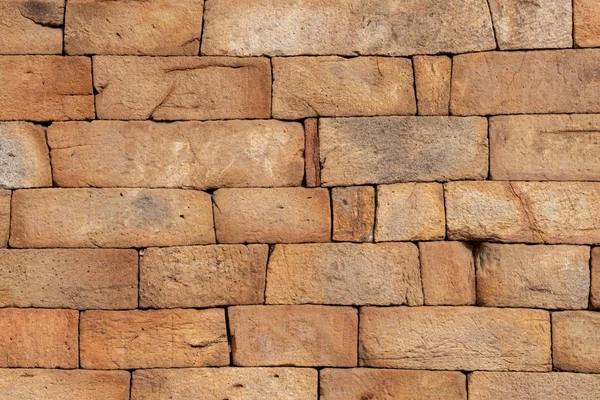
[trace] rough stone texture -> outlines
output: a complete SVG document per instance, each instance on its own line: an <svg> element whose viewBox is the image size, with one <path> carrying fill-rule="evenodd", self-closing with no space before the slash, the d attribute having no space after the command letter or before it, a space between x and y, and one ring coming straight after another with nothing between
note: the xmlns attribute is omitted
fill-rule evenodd
<svg viewBox="0 0 600 400"><path fill-rule="evenodd" d="M455 53L488 50L496 47L488 6L486 0L456 0L445 2L433 0L418 0L410 2L400 2L393 0L380 1L376 4L359 0L311 0L289 1L257 0L212 0L206 2L202 54L246 56L251 55L309 55L328 54L351 55L392 55L433 54L441 52ZM428 18L415 18L424 14Z"/></svg>
<svg viewBox="0 0 600 400"><path fill-rule="evenodd" d="M552 309L585 309L588 305L590 282L590 272L589 267L590 247L561 245L551 246L546 245L500 244L483 243L478 248L476 260L477 273L477 301L479 305L490 306L522 307Z"/></svg>
<svg viewBox="0 0 600 400"><path fill-rule="evenodd" d="M597 0L574 0L573 4L574 6L574 37L576 46L581 47L600 47L600 8L598 7Z"/></svg>
<svg viewBox="0 0 600 400"><path fill-rule="evenodd" d="M17 248L30 247L137 247L183 245L215 243L212 210L210 196L203 192L188 190L166 189L37 189L14 191L10 245Z"/></svg>
<svg viewBox="0 0 600 400"><path fill-rule="evenodd" d="M453 240L485 240L507 242L585 244L593 244L600 243L600 209L598 201L600 194L600 184L591 182L452 182L445 185L446 212L448 232L448 237Z"/></svg>
<svg viewBox="0 0 600 400"><path fill-rule="evenodd" d="M214 400L233 399L256 400L304 400L317 399L317 371L313 369L287 368L226 368L212 369L147 370L133 371L132 400L160 400L164 399L191 400Z"/></svg>
<svg viewBox="0 0 600 400"><path fill-rule="evenodd" d="M217 245L207 246L156 248L148 248L141 259L140 268L140 306L155 308L190 307L209 307L242 304L260 304L264 303L265 277L269 250L267 245Z"/></svg>
<svg viewBox="0 0 600 400"><path fill-rule="evenodd" d="M158 123L147 121L113 121L69 122L54 124L48 129L48 139L51 150L54 178L57 186L70 187L183 187L190 188L295 186L301 185L304 174L304 134L301 124L270 120L266 121L225 121Z"/></svg>
<svg viewBox="0 0 600 400"><path fill-rule="evenodd" d="M451 80L452 61L450 57L444 56L415 56L413 60L418 108L418 115L448 115L449 111Z"/></svg>
<svg viewBox="0 0 600 400"><path fill-rule="evenodd" d="M573 23L572 0L489 0L498 45L501 50L519 49L562 48L572 47L572 27Z"/></svg>
<svg viewBox="0 0 600 400"><path fill-rule="evenodd" d="M99 119L123 119L192 120L269 118L271 103L271 72L269 59L241 59L222 57L124 57L94 56L94 85L98 93L96 97L97 114Z"/></svg>
<svg viewBox="0 0 600 400"><path fill-rule="evenodd" d="M284 243L307 242L330 242L331 224L331 218L329 194L327 190L322 188L309 189L298 187L296 188L259 188L237 189L219 189L213 195L216 235L219 243Z"/></svg>
<svg viewBox="0 0 600 400"><path fill-rule="evenodd" d="M333 188L331 193L332 197L333 219L333 240L338 241L363 242L372 242L375 217L375 188L368 186L356 187Z"/></svg>
<svg viewBox="0 0 600 400"><path fill-rule="evenodd" d="M544 113L587 113L600 112L600 82L598 68L600 61L600 50L591 49L587 50L571 50L520 52L495 52L461 55L454 57L453 66L451 101L451 113L455 115L482 115Z"/></svg>
<svg viewBox="0 0 600 400"><path fill-rule="evenodd" d="M273 58L274 85L273 90L273 117L281 119L296 119L319 116L364 116L387 115L414 115L416 111L412 64L410 59L398 58L364 57L348 58L330 56L326 57L307 57Z"/></svg>
<svg viewBox="0 0 600 400"><path fill-rule="evenodd" d="M407 369L471 370L548 371L552 369L551 348L550 317L548 312L540 310L512 309L497 309L470 307L397 307L381 308L367 307L361 309L360 322L360 348L359 353L361 365L372 367L381 367Z"/></svg>
<svg viewBox="0 0 600 400"><path fill-rule="evenodd" d="M81 367L91 369L121 369L220 366L229 364L229 357L224 309L199 310L107 311L86 311L81 314L80 331L80 353Z"/></svg>
<svg viewBox="0 0 600 400"><path fill-rule="evenodd" d="M353 244L349 243L276 245L269 259L266 298L268 304L301 304L305 303L318 304L360 305L370 304L381 305L423 305L423 300L417 247L410 243Z"/></svg>
<svg viewBox="0 0 600 400"><path fill-rule="evenodd" d="M232 344L233 364L239 366L326 366L347 367L356 366L357 352L358 315L356 309L349 307L338 307L303 305L301 306L242 306L229 308L228 313Z"/></svg>
<svg viewBox="0 0 600 400"><path fill-rule="evenodd" d="M600 152L600 115L526 115L522 116L499 116L490 118L490 171L492 179L505 180L565 180L600 181L600 157L596 157Z"/></svg>
<svg viewBox="0 0 600 400"><path fill-rule="evenodd" d="M320 399L325 400L356 399L392 399L415 400L440 400L443 392L443 400L466 400L467 396L466 389L466 376L459 372L422 371L369 369L323 369L320 374Z"/></svg>
<svg viewBox="0 0 600 400"><path fill-rule="evenodd" d="M33 121L66 120L94 119L94 99L92 85L91 59L83 57L36 56L0 56L0 114L0 120L28 120Z"/></svg>
<svg viewBox="0 0 600 400"><path fill-rule="evenodd" d="M474 305L476 300L475 275L475 269L471 244L456 242L443 241L439 242L419 242L419 255L420 259L424 301L425 305Z"/></svg>
<svg viewBox="0 0 600 400"><path fill-rule="evenodd" d="M134 250L76 249L62 250L58 249L28 250L5 249L0 251L0 307L45 307L87 309L121 309L136 308L138 300L138 253Z"/></svg>
<svg viewBox="0 0 600 400"><path fill-rule="evenodd" d="M0 368L78 368L78 312L74 310L50 310L3 308L0 312Z"/></svg>
<svg viewBox="0 0 600 400"><path fill-rule="evenodd" d="M571 312L556 312L552 314L552 342L554 366L557 370L580 372L600 373L600 354L598 345L600 342L600 313L587 311L573 311Z"/></svg>
<svg viewBox="0 0 600 400"><path fill-rule="evenodd" d="M304 156L305 162L305 183L307 187L317 187L321 185L319 153L318 123L318 119L314 118L308 118L304 120L305 142L305 152Z"/></svg>
<svg viewBox="0 0 600 400"><path fill-rule="evenodd" d="M0 398L14 400L31 400L35 399L44 400L129 400L129 389L130 375L128 371L96 371L76 370L72 371L62 370L16 369L0 369Z"/></svg>
<svg viewBox="0 0 600 400"><path fill-rule="evenodd" d="M9 237L11 218L11 191L5 190L0 189L0 248L4 248L7 247Z"/></svg>
<svg viewBox="0 0 600 400"><path fill-rule="evenodd" d="M600 247L592 248L591 257L591 287L590 304L592 308L596 309L600 309Z"/></svg>
<svg viewBox="0 0 600 400"><path fill-rule="evenodd" d="M175 2L168 0L123 1L88 0L69 0L67 5L65 39L65 50L67 54L114 54L153 55L198 55L201 31L204 0L179 0Z"/></svg>
<svg viewBox="0 0 600 400"><path fill-rule="evenodd" d="M381 185L377 187L377 222L375 228L375 241L408 241L445 239L445 219L443 185L436 183L402 183L393 185Z"/></svg>
<svg viewBox="0 0 600 400"><path fill-rule="evenodd" d="M483 118L429 117L373 117L365 118L321 119L319 125L320 147L320 156L322 168L322 181L324 186L349 186L354 185L419 181L441 181L461 179L486 179L488 171L487 120Z"/></svg>

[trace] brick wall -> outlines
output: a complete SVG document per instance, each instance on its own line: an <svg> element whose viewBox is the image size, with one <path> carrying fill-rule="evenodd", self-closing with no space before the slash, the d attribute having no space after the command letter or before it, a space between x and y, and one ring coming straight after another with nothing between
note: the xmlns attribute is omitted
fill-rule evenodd
<svg viewBox="0 0 600 400"><path fill-rule="evenodd" d="M466 400L591 400L600 398L600 246L600 169L600 2L596 0L140 0L1 0L0 13L0 399L21 400Z"/></svg>

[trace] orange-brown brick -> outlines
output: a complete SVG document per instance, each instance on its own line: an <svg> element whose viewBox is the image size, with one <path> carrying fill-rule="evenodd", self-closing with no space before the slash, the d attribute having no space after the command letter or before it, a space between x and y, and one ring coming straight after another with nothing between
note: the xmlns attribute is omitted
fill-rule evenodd
<svg viewBox="0 0 600 400"><path fill-rule="evenodd" d="M592 249L591 256L591 293L590 297L591 303L591 307L595 309L600 309L600 247L596 247Z"/></svg>
<svg viewBox="0 0 600 400"><path fill-rule="evenodd" d="M11 220L11 191L5 190L0 189L0 248L6 247L9 239L10 226Z"/></svg>
<svg viewBox="0 0 600 400"><path fill-rule="evenodd" d="M413 58L414 65L416 92L419 115L448 115L449 111L450 92L452 60L446 56L417 56Z"/></svg>
<svg viewBox="0 0 600 400"><path fill-rule="evenodd" d="M375 191L373 187L367 186L355 187L333 188L331 193L332 197L333 215L333 240L338 241L363 242L369 242L373 241L373 234L375 215Z"/></svg>
<svg viewBox="0 0 600 400"><path fill-rule="evenodd" d="M554 365L556 369L564 371L600 373L600 353L599 349L600 337L600 313L589 311L566 311L552 313L552 344Z"/></svg>
<svg viewBox="0 0 600 400"><path fill-rule="evenodd" d="M573 11L574 15L574 35L576 47L596 47L600 46L600 8L598 5L597 0L574 0L573 3L574 7Z"/></svg>

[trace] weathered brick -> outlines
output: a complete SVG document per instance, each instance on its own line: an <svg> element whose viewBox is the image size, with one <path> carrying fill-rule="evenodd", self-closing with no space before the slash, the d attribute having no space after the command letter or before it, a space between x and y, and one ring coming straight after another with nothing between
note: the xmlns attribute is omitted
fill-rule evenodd
<svg viewBox="0 0 600 400"><path fill-rule="evenodd" d="M425 305L474 305L476 300L475 277L475 268L471 245L461 242L442 241L438 242L419 242L419 255L420 259L424 301Z"/></svg>
<svg viewBox="0 0 600 400"><path fill-rule="evenodd" d="M332 197L333 217L333 240L338 241L365 242L372 242L375 216L375 188L368 186L355 187L333 188L331 193Z"/></svg>
<svg viewBox="0 0 600 400"><path fill-rule="evenodd" d="M269 121L224 121L161 123L146 121L113 121L69 122L53 124L48 129L48 141L51 148L54 179L58 186L69 187L187 187L200 189L222 187L300 186L304 175L304 133L301 125L294 122Z"/></svg>
<svg viewBox="0 0 600 400"><path fill-rule="evenodd" d="M319 129L320 145L320 156L322 168L322 181L324 186L349 186L354 185L419 181L441 181L461 179L486 179L488 170L487 120L483 118L430 117L373 117L363 118L320 119Z"/></svg>
<svg viewBox="0 0 600 400"><path fill-rule="evenodd" d="M302 400L317 399L317 371L313 369L295 368L208 368L204 369L184 369L170 370L162 369L133 371L132 400L160 400L167 398L182 400L196 400L200 398L206 400L238 399L251 400Z"/></svg>
<svg viewBox="0 0 600 400"><path fill-rule="evenodd" d="M50 310L3 308L0 312L0 368L28 367L35 368L78 368L78 312L74 310Z"/></svg>
<svg viewBox="0 0 600 400"><path fill-rule="evenodd" d="M305 152L304 156L305 160L305 181L307 187L318 187L321 183L320 171L319 150L318 125L318 119L314 118L308 118L304 120L305 140Z"/></svg>
<svg viewBox="0 0 600 400"><path fill-rule="evenodd" d="M140 306L156 308L189 307L209 307L227 305L264 303L265 277L269 250L267 245L217 245L207 246L156 248L148 248L141 259L140 268Z"/></svg>
<svg viewBox="0 0 600 400"><path fill-rule="evenodd" d="M600 309L600 247L592 248L591 257L591 287L590 304L592 308L596 309Z"/></svg>
<svg viewBox="0 0 600 400"><path fill-rule="evenodd" d="M216 235L219 243L283 243L306 242L330 242L331 220L329 194L327 190L321 188L311 189L299 188L259 188L237 189L219 189L213 195Z"/></svg>
<svg viewBox="0 0 600 400"><path fill-rule="evenodd" d="M106 311L86 311L81 314L80 331L80 358L82 368L95 369L129 369L163 367L167 368L213 366L221 366L229 364L229 358L224 309L208 309L201 310Z"/></svg>
<svg viewBox="0 0 600 400"><path fill-rule="evenodd" d="M443 400L466 400L467 396L466 389L466 376L459 372L392 370L358 368L356 369L323 369L320 374L320 398L324 400L357 399L382 399L439 400L443 392Z"/></svg>
<svg viewBox="0 0 600 400"><path fill-rule="evenodd" d="M0 94L0 120L31 120L36 121L93 119L95 114L92 82L91 59L83 57L36 56L0 56L0 86L2 90Z"/></svg>
<svg viewBox="0 0 600 400"><path fill-rule="evenodd" d="M377 187L377 222L375 228L375 241L404 241L445 239L445 220L443 186L437 183L402 183L393 185L381 185Z"/></svg>
<svg viewBox="0 0 600 400"><path fill-rule="evenodd" d="M0 189L0 248L6 247L9 239L10 226L11 220L11 190L4 190Z"/></svg>
<svg viewBox="0 0 600 400"><path fill-rule="evenodd" d="M448 115L449 110L452 60L446 56L417 56L413 58L418 109L418 115Z"/></svg>
<svg viewBox="0 0 600 400"><path fill-rule="evenodd" d="M251 55L313 55L317 54L368 55L380 54L396 56L445 52L457 53L492 49L496 47L488 7L485 0L460 0L445 2L419 0L408 3L391 0L380 1L376 4L359 0L306 0L296 1L250 0L212 0L205 3L205 24L202 43L202 54L246 56ZM427 13L427 18L415 18L415 12Z"/></svg>
<svg viewBox="0 0 600 400"><path fill-rule="evenodd" d="M76 249L52 249L32 250L2 249L0 253L0 307L46 307L88 309L98 308L105 309L119 309L136 308L138 300L138 253L134 250Z"/></svg>
<svg viewBox="0 0 600 400"><path fill-rule="evenodd" d="M454 57L453 66L451 100L451 113L455 115L482 115L544 113L589 113L600 112L600 80L596 79L600 57L600 50L591 49L587 50L571 50L520 52L493 52L461 55Z"/></svg>
<svg viewBox="0 0 600 400"><path fill-rule="evenodd" d="M65 51L69 54L107 54L158 55L198 55L201 30L204 0L179 0L175 2L167 0L125 1L84 0L69 0L67 4L65 38Z"/></svg>
<svg viewBox="0 0 600 400"><path fill-rule="evenodd" d="M183 245L215 243L211 202L210 195L203 192L189 190L163 189L34 189L14 192L10 245L17 248L28 247L137 247Z"/></svg>
<svg viewBox="0 0 600 400"><path fill-rule="evenodd" d="M423 305L423 299L419 266L418 251L415 245L411 243L354 244L349 243L332 243L328 244L306 244L276 245L269 259L266 298L268 304L300 304L304 303L319 304L362 305L368 304L387 305L394 304Z"/></svg>
<svg viewBox="0 0 600 400"><path fill-rule="evenodd" d="M335 56L325 57L294 57L273 59L273 117L283 119L296 119L319 116L364 116L387 115L414 115L416 111L412 64L409 59L399 58L360 57L349 59Z"/></svg>
<svg viewBox="0 0 600 400"><path fill-rule="evenodd" d="M303 305L301 306L243 306L233 307L228 310L229 321L232 338L233 364L239 366L330 366L345 367L356 366L358 317L356 309L349 307L338 307Z"/></svg>
<svg viewBox="0 0 600 400"><path fill-rule="evenodd" d="M476 260L477 274L477 303L484 306L499 306L556 309L587 309L590 284L590 272L589 268L590 250L587 246L548 245L498 244L484 243L478 247Z"/></svg>
<svg viewBox="0 0 600 400"><path fill-rule="evenodd" d="M490 171L492 179L505 180L585 180L600 181L600 158L596 156L600 151L600 115L524 115L522 116L499 116L490 118Z"/></svg>
<svg viewBox="0 0 600 400"><path fill-rule="evenodd" d="M390 307L384 308L366 307L361 309L360 322L360 348L359 353L361 365L373 367L382 367L408 369L472 370L547 371L552 369L550 329L550 317L547 311L539 310L466 307Z"/></svg>
<svg viewBox="0 0 600 400"><path fill-rule="evenodd" d="M573 0L574 11L574 35L575 45L579 47L596 47L600 46L600 8L598 5L597 0Z"/></svg>
<svg viewBox="0 0 600 400"><path fill-rule="evenodd" d="M94 56L94 85L98 92L96 96L97 114L99 119L115 119L194 120L270 118L271 96L271 71L269 59L263 58L189 57L124 57Z"/></svg>
<svg viewBox="0 0 600 400"><path fill-rule="evenodd" d="M597 200L600 195L600 183L586 182L489 182L453 182L445 184L445 190L448 237L453 240L486 240L510 242L541 243L590 244L600 243L600 208Z"/></svg>
<svg viewBox="0 0 600 400"><path fill-rule="evenodd" d="M588 311L572 311L570 312L556 312L552 313L552 344L554 365L556 369L566 371L600 373L600 354L598 345L600 342L600 313Z"/></svg>

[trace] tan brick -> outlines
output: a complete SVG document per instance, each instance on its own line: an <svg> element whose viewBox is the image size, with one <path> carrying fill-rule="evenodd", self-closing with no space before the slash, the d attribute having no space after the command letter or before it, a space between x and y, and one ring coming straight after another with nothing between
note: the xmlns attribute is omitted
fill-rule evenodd
<svg viewBox="0 0 600 400"><path fill-rule="evenodd" d="M0 94L0 120L27 120L36 121L93 119L95 114L92 82L91 59L83 57L38 56L0 56L0 86L2 90Z"/></svg>
<svg viewBox="0 0 600 400"><path fill-rule="evenodd" d="M269 259L266 298L268 304L301 304L305 303L318 304L360 305L370 304L385 305L395 304L422 305L423 300L417 247L411 243L392 243L370 244L332 243L328 244L306 244L276 245Z"/></svg>
<svg viewBox="0 0 600 400"><path fill-rule="evenodd" d="M451 58L444 56L415 56L413 60L416 84L416 93L418 105L418 115L448 115L449 111L450 94L451 74L452 63Z"/></svg>
<svg viewBox="0 0 600 400"><path fill-rule="evenodd" d="M598 7L597 0L574 0L573 4L574 8L574 36L576 47L596 47L600 46L600 8Z"/></svg>
<svg viewBox="0 0 600 400"><path fill-rule="evenodd" d="M442 398L446 400L466 400L467 396L466 389L466 376L459 372L420 371L400 370L390 370L358 368L356 369L323 369L320 374L320 399L325 400L356 399L378 399L437 400Z"/></svg>
<svg viewBox="0 0 600 400"><path fill-rule="evenodd" d="M119 309L136 308L138 300L138 253L134 250L76 249L52 249L32 250L0 249L0 307L46 307L88 309Z"/></svg>
<svg viewBox="0 0 600 400"><path fill-rule="evenodd" d="M184 245L215 243L210 195L203 192L188 190L164 189L37 189L35 190L22 190L14 192L10 245L17 248L28 247L138 247Z"/></svg>
<svg viewBox="0 0 600 400"><path fill-rule="evenodd" d="M600 309L600 247L592 248L591 257L591 284L590 307L596 309Z"/></svg>
<svg viewBox="0 0 600 400"><path fill-rule="evenodd" d="M338 241L365 242L372 242L375 217L375 191L373 187L367 186L357 187L333 188L331 193L332 197L333 217L333 240Z"/></svg>
<svg viewBox="0 0 600 400"><path fill-rule="evenodd" d="M409 59L396 58L363 57L349 58L329 56L325 57L294 57L273 59L273 117L283 119L296 119L319 116L364 116L387 115L414 115L416 111L412 64Z"/></svg>
<svg viewBox="0 0 600 400"><path fill-rule="evenodd" d="M511 309L468 307L391 307L383 308L367 307L361 309L360 322L360 362L363 366L408 369L542 371L548 371L552 368L549 312L541 310Z"/></svg>
<svg viewBox="0 0 600 400"><path fill-rule="evenodd" d="M318 119L314 118L308 118L304 120L305 140L305 181L307 187L318 187L321 183L320 171L319 150L318 125Z"/></svg>
<svg viewBox="0 0 600 400"><path fill-rule="evenodd" d="M219 189L213 195L216 235L219 243L283 243L306 242L330 242L331 220L329 194L326 189L318 188L314 189L300 188L249 188L247 189Z"/></svg>
<svg viewBox="0 0 600 400"><path fill-rule="evenodd" d="M455 115L483 115L541 113L589 113L600 112L600 80L595 79L600 58L600 50L571 50L520 52L493 52L461 55L454 57L453 64L451 103L451 113Z"/></svg>
<svg viewBox="0 0 600 400"><path fill-rule="evenodd" d="M590 250L587 246L549 245L497 244L484 243L478 247L476 260L477 274L477 301L479 305L555 309L587 309L590 284L590 272L589 268Z"/></svg>
<svg viewBox="0 0 600 400"><path fill-rule="evenodd" d="M381 185L377 187L377 222L375 228L375 241L404 241L445 239L445 223L443 185L436 183L402 183L393 185Z"/></svg>
<svg viewBox="0 0 600 400"><path fill-rule="evenodd" d="M241 59L222 57L124 57L94 56L94 84L98 93L96 97L98 119L113 119L196 120L270 118L271 96L271 72L269 59L263 58Z"/></svg>
<svg viewBox="0 0 600 400"><path fill-rule="evenodd" d="M301 124L271 121L224 121L161 123L146 121L111 121L71 122L52 124L48 130L48 139L51 150L54 178L57 186L70 187L187 187L200 189L222 187L300 186L304 175L304 133Z"/></svg>
<svg viewBox="0 0 600 400"><path fill-rule="evenodd" d="M419 252L424 300L425 305L474 305L476 300L475 279L475 271L473 255L471 245L460 242L442 241L438 242L419 242Z"/></svg>
<svg viewBox="0 0 600 400"><path fill-rule="evenodd" d="M0 189L0 248L7 247L9 237L11 218L11 191L5 190Z"/></svg>
<svg viewBox="0 0 600 400"><path fill-rule="evenodd" d="M81 0L69 0L66 14L65 47L66 54L107 54L158 55L198 55L201 30L204 0L179 0L175 2L167 0L125 1Z"/></svg>
<svg viewBox="0 0 600 400"><path fill-rule="evenodd" d="M31 400L35 399L44 400L129 400L129 392L130 373L125 371L47 370L33 369L0 369L0 398L14 400Z"/></svg>
<svg viewBox="0 0 600 400"><path fill-rule="evenodd" d="M589 244L600 243L600 208L597 200L600 195L600 184L591 182L489 182L453 182L446 184L445 190L448 237L453 240L487 240L509 242L542 243Z"/></svg>
<svg viewBox="0 0 600 400"><path fill-rule="evenodd" d="M441 181L463 179L486 179L488 171L487 119L482 118L430 117L372 117L360 118L320 119L319 129L320 143L320 157L322 169L322 185L327 186L342 186L419 181Z"/></svg>
<svg viewBox="0 0 600 400"><path fill-rule="evenodd" d="M86 311L81 314L80 333L80 353L81 367L91 369L118 369L195 367L228 365L229 358L224 309L185 310L122 311Z"/></svg>
<svg viewBox="0 0 600 400"><path fill-rule="evenodd" d="M600 115L526 115L524 116L498 116L490 119L490 170L492 179L505 180L589 180L596 181L600 180L600 158L596 157L600 150Z"/></svg>
<svg viewBox="0 0 600 400"><path fill-rule="evenodd" d="M243 306L233 307L228 310L229 321L232 338L233 365L242 366L334 366L343 367L356 366L357 358L357 340L358 318L356 309L349 307L338 307L304 305L300 306Z"/></svg>
<svg viewBox="0 0 600 400"><path fill-rule="evenodd" d="M205 23L202 45L202 54L246 56L251 55L305 55L328 54L351 55L392 55L433 54L441 52L457 53L492 49L496 47L488 7L485 0L460 0L449 2L432 2L428 0L419 0L408 3L391 0L383 0L376 3L354 0L302 0L291 3L268 0L212 0L205 3ZM416 13L426 13L428 18L415 18Z"/></svg>
<svg viewBox="0 0 600 400"><path fill-rule="evenodd" d="M0 312L0 368L28 367L35 368L78 368L78 312L74 310L49 310L2 308Z"/></svg>
<svg viewBox="0 0 600 400"><path fill-rule="evenodd" d="M210 307L226 305L253 304L260 304L264 303L265 277L269 250L267 245L217 245L211 246L148 248L141 259L140 268L140 306L155 308L190 307Z"/></svg>
<svg viewBox="0 0 600 400"><path fill-rule="evenodd" d="M249 400L302 400L317 399L317 371L313 369L289 368L208 368L204 369L184 369L170 370L162 369L133 371L132 400L160 400L168 398L182 400L196 400L200 398L206 400L240 399Z"/></svg>
<svg viewBox="0 0 600 400"><path fill-rule="evenodd" d="M554 365L556 369L566 371L600 373L600 354L598 345L600 342L600 313L588 311L572 311L570 312L556 312L552 313L552 344Z"/></svg>

